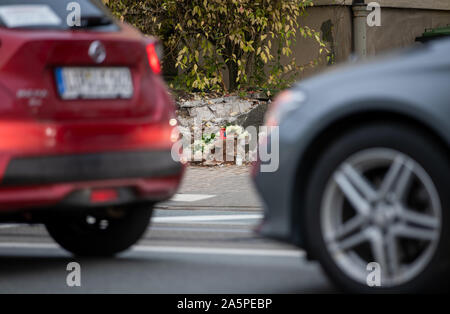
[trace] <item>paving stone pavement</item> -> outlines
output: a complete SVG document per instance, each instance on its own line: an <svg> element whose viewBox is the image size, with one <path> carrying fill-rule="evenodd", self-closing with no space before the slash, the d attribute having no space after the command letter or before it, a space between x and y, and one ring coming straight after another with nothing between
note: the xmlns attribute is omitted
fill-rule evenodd
<svg viewBox="0 0 450 314"><path fill-rule="evenodd" d="M181 194L197 194L216 195L212 198L188 203L171 201L160 204L160 206L195 207L249 208L251 209L260 210L261 206L261 202L251 181L250 174L250 166L245 166L226 165L222 166L209 167L193 166L188 166L186 174L178 193Z"/></svg>

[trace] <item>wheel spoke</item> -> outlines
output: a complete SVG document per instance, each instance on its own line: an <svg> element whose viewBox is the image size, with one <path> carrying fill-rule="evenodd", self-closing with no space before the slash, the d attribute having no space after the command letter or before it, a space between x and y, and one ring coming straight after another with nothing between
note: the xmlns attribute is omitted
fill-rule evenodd
<svg viewBox="0 0 450 314"><path fill-rule="evenodd" d="M367 221L366 217L365 217L361 215L356 215L342 225L340 227L337 231L334 238L338 239L346 236L359 228Z"/></svg>
<svg viewBox="0 0 450 314"><path fill-rule="evenodd" d="M348 178L343 172L337 172L334 177L335 182L337 183L339 187L351 204L360 215L367 216L370 210L370 205L368 201L360 194L356 188Z"/></svg>
<svg viewBox="0 0 450 314"><path fill-rule="evenodd" d="M402 208L398 213L398 216L402 219L407 223L410 223L418 226L418 227L434 229L438 228L440 226L440 222L438 218L433 216L420 213L414 211L409 209Z"/></svg>
<svg viewBox="0 0 450 314"><path fill-rule="evenodd" d="M368 236L369 236L371 245L373 257L374 258L376 262L380 264L381 270L382 272L386 273L387 267L387 261L386 254L384 237L381 231L377 229L373 228L371 228L367 230Z"/></svg>
<svg viewBox="0 0 450 314"><path fill-rule="evenodd" d="M397 240L394 234L390 233L387 235L386 242L387 257L388 269L389 273L393 276L395 276L399 271L399 265L400 263L398 253L398 247Z"/></svg>
<svg viewBox="0 0 450 314"><path fill-rule="evenodd" d="M337 251L344 251L352 248L365 242L369 240L366 230L364 230L360 232L350 236L343 240L337 243L337 245L335 249Z"/></svg>
<svg viewBox="0 0 450 314"><path fill-rule="evenodd" d="M354 186L360 191L365 199L369 201L373 201L378 198L377 197L377 193L368 180L362 175L353 167L349 164L348 163L343 165L342 170L343 172Z"/></svg>
<svg viewBox="0 0 450 314"><path fill-rule="evenodd" d="M412 239L421 240L431 241L437 239L438 235L438 231L436 230L429 230L421 228L400 224L393 227L392 231L395 236L400 237Z"/></svg>
<svg viewBox="0 0 450 314"><path fill-rule="evenodd" d="M404 163L404 157L400 156L397 156L394 160L387 173L386 174L380 187L380 195L381 197L385 197L388 192L392 190L395 182L400 173Z"/></svg>
<svg viewBox="0 0 450 314"><path fill-rule="evenodd" d="M411 182L413 170L413 163L409 162L402 156L397 156L388 171L381 185L380 190L380 196L383 197L390 193L394 194L398 199L403 199L406 192Z"/></svg>
<svg viewBox="0 0 450 314"><path fill-rule="evenodd" d="M410 163L406 163L403 168L403 170L399 177L397 184L395 188L394 193L397 195L398 199L404 199L406 192L410 185L412 181L412 177L413 171L412 172L413 165Z"/></svg>

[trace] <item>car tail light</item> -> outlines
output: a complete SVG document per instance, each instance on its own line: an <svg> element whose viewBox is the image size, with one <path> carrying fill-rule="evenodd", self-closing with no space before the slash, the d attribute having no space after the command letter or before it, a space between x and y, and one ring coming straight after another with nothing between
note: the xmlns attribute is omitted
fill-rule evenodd
<svg viewBox="0 0 450 314"><path fill-rule="evenodd" d="M100 189L98 190L94 190L91 192L90 199L91 203L97 203L110 202L118 200L118 194L116 190L112 189Z"/></svg>
<svg viewBox="0 0 450 314"><path fill-rule="evenodd" d="M161 74L161 67L160 60L158 56L158 54L156 50L155 43L149 43L146 48L148 60L150 67L155 74Z"/></svg>

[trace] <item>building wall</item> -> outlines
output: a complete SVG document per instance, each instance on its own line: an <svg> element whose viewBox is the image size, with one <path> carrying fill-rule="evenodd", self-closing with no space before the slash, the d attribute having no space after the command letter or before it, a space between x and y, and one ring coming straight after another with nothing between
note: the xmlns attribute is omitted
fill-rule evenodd
<svg viewBox="0 0 450 314"><path fill-rule="evenodd" d="M327 45L330 51L333 55L336 63L347 60L352 50L352 27L351 10L346 6L317 6L308 8L306 14L300 18L300 26L308 26L313 29L321 32L321 38ZM292 49L293 55L299 64L307 64L318 57L319 45L312 39L305 39L299 33L296 42ZM324 55L320 60L320 65L313 68L306 68L300 78L306 77L316 73L327 66L327 59ZM291 57L284 57L280 60L287 62Z"/></svg>
<svg viewBox="0 0 450 314"><path fill-rule="evenodd" d="M307 26L317 31L321 32L323 40L327 43L328 47L333 54L336 62L341 62L347 60L352 50L352 17L351 8L347 6L325 6L316 6L308 8L305 14L299 18L299 26ZM282 64L287 64L291 62L292 58L296 59L298 65L306 65L305 70L299 75L298 79L305 78L321 71L327 67L327 59L325 55L319 58L320 65L313 67L306 66L312 61L318 59L319 46L314 39L307 38L303 38L299 31L295 43L292 47L293 54L288 57L284 56L281 57ZM272 53L275 57L278 49L276 43L273 43L272 49ZM222 74L226 83L228 82L228 74L225 70ZM266 72L269 73L269 67L266 67Z"/></svg>
<svg viewBox="0 0 450 314"><path fill-rule="evenodd" d="M381 15L381 26L377 27L367 27L367 50L369 55L375 55L387 50L409 46L415 43L415 39L423 34L425 30L450 25L450 11L438 10L406 9L396 8L382 8Z"/></svg>
<svg viewBox="0 0 450 314"><path fill-rule="evenodd" d="M405 0L377 0L381 7L381 26L367 27L367 55L372 56L394 49L402 48L416 44L415 39L423 34L426 29L441 27L450 25L450 0L431 0L427 1ZM322 32L322 37L327 43L330 50L335 54L335 64L348 60L353 51L353 14L351 5L352 1L344 0L315 0L316 6L307 9L307 15L301 18L301 24L309 26ZM318 47L309 39L298 38L295 48L293 48L294 54L299 63L306 63L315 58ZM306 70L299 78L304 78L327 68L327 63L322 60L321 64L313 69ZM323 33L331 27L331 37ZM372 0L366 0L367 4Z"/></svg>
<svg viewBox="0 0 450 314"><path fill-rule="evenodd" d="M446 0L364 0L364 3L367 4L374 1L378 2L382 7L400 8L415 9L420 9L443 10L450 10L450 1ZM314 0L314 4L317 6L326 5L345 5L350 6L356 0Z"/></svg>

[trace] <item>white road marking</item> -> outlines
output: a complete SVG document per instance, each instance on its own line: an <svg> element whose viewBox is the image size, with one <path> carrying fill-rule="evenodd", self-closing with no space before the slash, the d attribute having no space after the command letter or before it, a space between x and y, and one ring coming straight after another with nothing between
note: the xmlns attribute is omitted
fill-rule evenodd
<svg viewBox="0 0 450 314"><path fill-rule="evenodd" d="M181 247L159 246L151 246L137 245L132 248L131 251L142 252L169 253L199 254L208 255L231 255L254 256L263 256L286 257L304 257L305 253L301 250L287 249L255 249L241 248L237 249L233 248L218 248L196 247ZM6 243L0 243L0 248L11 248L34 249L61 249L58 245L51 243L22 243L8 242Z"/></svg>
<svg viewBox="0 0 450 314"><path fill-rule="evenodd" d="M170 201L181 202L193 202L207 199L215 197L217 195L199 194L175 194L170 200Z"/></svg>
<svg viewBox="0 0 450 314"><path fill-rule="evenodd" d="M0 248L20 248L39 249L54 249L61 248L57 245L52 243L32 243L10 242L6 242L4 243L0 243Z"/></svg>
<svg viewBox="0 0 450 314"><path fill-rule="evenodd" d="M217 248L195 247L167 247L145 246L139 246L139 245L133 248L134 251L143 252L175 253L198 254L223 255L232 255L255 256L269 256L292 257L300 257L304 256L304 252L300 250L272 249L251 249L245 248L241 249L225 248Z"/></svg>
<svg viewBox="0 0 450 314"><path fill-rule="evenodd" d="M151 222L159 223L163 222L164 223L184 223L188 222L207 221L217 221L236 220L259 219L263 217L261 214L249 214L247 215L197 215L181 216L159 217L153 217Z"/></svg>
<svg viewBox="0 0 450 314"><path fill-rule="evenodd" d="M4 229L15 228L20 226L20 224L7 224L5 225L0 225L0 229Z"/></svg>
<svg viewBox="0 0 450 314"><path fill-rule="evenodd" d="M185 227L177 227L173 226L167 227L155 226L151 226L150 228L151 230L164 231L173 231L190 232L211 233L238 233L253 234L254 232L250 229L232 228L228 229L222 228L207 228Z"/></svg>

